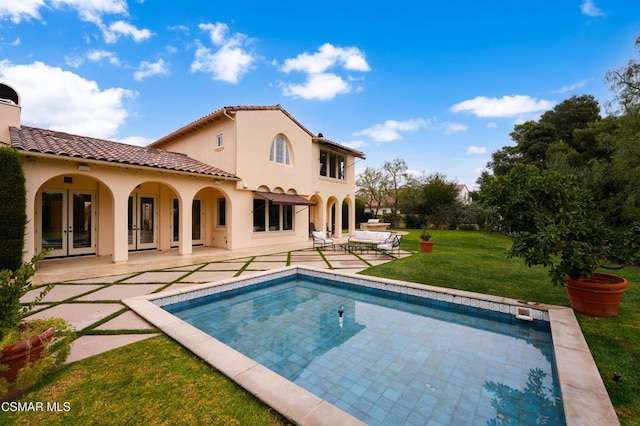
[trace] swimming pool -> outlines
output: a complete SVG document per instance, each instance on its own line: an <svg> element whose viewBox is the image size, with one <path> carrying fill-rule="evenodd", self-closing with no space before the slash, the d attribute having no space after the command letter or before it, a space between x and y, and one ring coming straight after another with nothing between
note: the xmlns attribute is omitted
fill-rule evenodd
<svg viewBox="0 0 640 426"><path fill-rule="evenodd" d="M555 309L535 308L515 301L392 281L294 267L240 280L231 280L184 293L163 294L126 301L129 306L293 421L301 424L315 417L323 421L333 419L343 424L365 421L370 424L408 423L425 424L507 422L512 419L521 424L541 416L554 425L563 422L562 401L554 371L554 344L549 333ZM568 424L573 417L573 405L564 402ZM214 334L214 339L188 323ZM563 367L559 365L558 374L562 385ZM533 320L525 324L515 316ZM220 304L213 311L210 303ZM508 395L516 397L508 404ZM241 355L222 342L245 354ZM312 393L302 392L298 386Z"/></svg>

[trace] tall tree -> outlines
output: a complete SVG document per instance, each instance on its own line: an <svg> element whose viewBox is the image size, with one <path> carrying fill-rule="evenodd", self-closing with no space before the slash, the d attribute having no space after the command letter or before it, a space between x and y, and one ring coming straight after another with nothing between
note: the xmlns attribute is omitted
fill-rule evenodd
<svg viewBox="0 0 640 426"><path fill-rule="evenodd" d="M408 168L405 161L401 159L395 159L391 161L386 161L383 165L383 169L386 173L388 182L387 199L391 211L392 221L392 227L397 228L399 220L398 214L401 188L407 183L407 170Z"/></svg>
<svg viewBox="0 0 640 426"><path fill-rule="evenodd" d="M371 212L376 216L378 215L378 210L383 201L387 191L387 180L385 174L382 170L368 167L366 169L357 175L356 182L358 196L366 202Z"/></svg>
<svg viewBox="0 0 640 426"><path fill-rule="evenodd" d="M540 118L539 123L545 123L553 126L558 138L572 147L574 147L574 134L577 129L586 129L590 124L601 120L599 104L592 95L574 95L557 105L551 110L545 112Z"/></svg>
<svg viewBox="0 0 640 426"><path fill-rule="evenodd" d="M619 114L630 114L635 115L640 113L640 63L635 59L630 59L626 67L610 70L606 73L605 82L608 83L615 96L613 100L607 104L610 111ZM635 49L640 53L640 34L635 41Z"/></svg>

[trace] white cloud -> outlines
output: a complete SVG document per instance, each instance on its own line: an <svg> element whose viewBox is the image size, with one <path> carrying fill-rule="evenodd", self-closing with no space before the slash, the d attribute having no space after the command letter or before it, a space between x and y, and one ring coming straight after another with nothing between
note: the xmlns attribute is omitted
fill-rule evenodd
<svg viewBox="0 0 640 426"><path fill-rule="evenodd" d="M460 112L470 112L479 117L517 117L523 114L547 110L551 108L555 105L555 101L542 100L522 95L516 95L514 96L504 96L501 98L489 98L481 96L455 104L450 110L455 113Z"/></svg>
<svg viewBox="0 0 640 426"><path fill-rule="evenodd" d="M221 23L209 24L199 24L201 30L208 31L212 42L215 46L219 46L219 50L213 51L196 40L197 46L194 60L191 64L191 72L199 72L210 73L215 80L220 80L232 83L237 83L241 77L251 69L258 58L248 51L245 47L252 42L245 34L237 33L231 36L227 36L228 30L228 25Z"/></svg>
<svg viewBox="0 0 640 426"><path fill-rule="evenodd" d="M224 23L207 23L205 24L200 24L199 27L200 30L209 32L210 38L213 44L217 46L222 46L226 39L226 34L228 33L229 29L228 25Z"/></svg>
<svg viewBox="0 0 640 426"><path fill-rule="evenodd" d="M580 6L581 12L585 15L592 17L600 16L604 15L604 13L601 9L596 6L593 0L584 0L581 4Z"/></svg>
<svg viewBox="0 0 640 426"><path fill-rule="evenodd" d="M16 38L16 39L8 44L11 46L18 46L22 43L21 42L20 38Z"/></svg>
<svg viewBox="0 0 640 426"><path fill-rule="evenodd" d="M443 122L442 124L445 134L451 134L457 132L464 131L468 130L468 126L464 124L460 123L454 123L450 122L446 121L448 122Z"/></svg>
<svg viewBox="0 0 640 426"><path fill-rule="evenodd" d="M102 32L106 43L114 43L121 35L131 36L137 43L150 38L153 34L148 29L139 29L127 22L120 20L115 22L108 26L103 23L102 16L108 14L128 16L128 9L127 0L49 0L46 4L44 0L0 0L0 20L9 19L16 24L25 19L36 19L41 20L39 9L43 7L48 7L59 10L67 8L77 11L81 20L95 24Z"/></svg>
<svg viewBox="0 0 640 426"><path fill-rule="evenodd" d="M294 58L286 59L280 71L287 73L294 71L298 71L310 74L318 74L323 73L329 69L338 66L347 70L365 72L370 71L370 68L362 52L357 47L336 47L329 43L326 43L320 47L316 53L310 54L306 52L301 54Z"/></svg>
<svg viewBox="0 0 640 426"><path fill-rule="evenodd" d="M366 60L364 53L356 47L346 47L334 46L329 43L325 43L313 54L305 52L293 58L286 59L279 70L287 74L295 71L307 74L303 84L287 83L281 83L284 96L293 96L311 100L320 100L324 101L332 99L339 94L358 93L363 91L362 86L354 86L353 83L363 80L349 75L341 76L337 74L338 70L346 71L367 72L371 70Z"/></svg>
<svg viewBox="0 0 640 426"><path fill-rule="evenodd" d="M573 91L581 88L585 86L589 81L589 79L583 79L573 84L564 86L561 88L555 91L552 92L561 94Z"/></svg>
<svg viewBox="0 0 640 426"><path fill-rule="evenodd" d="M129 36L136 42L140 42L149 39L153 34L149 29L139 29L124 21L120 20L113 23L106 28L104 25L99 25L102 29L105 42L110 43L115 43L121 35Z"/></svg>
<svg viewBox="0 0 640 426"><path fill-rule="evenodd" d="M488 123L487 123L486 127L489 128L496 128L499 126L494 122L490 122Z"/></svg>
<svg viewBox="0 0 640 426"><path fill-rule="evenodd" d="M350 85L340 77L332 73L322 73L308 76L304 84L288 84L284 85L283 90L284 95L298 97L309 100L319 100L323 101L332 99L339 94L349 93L350 89Z"/></svg>
<svg viewBox="0 0 640 426"><path fill-rule="evenodd" d="M158 75L167 75L169 72L163 60L160 59L154 63L149 62L145 61L141 62L137 70L134 74L134 79L137 81L141 81L146 78L151 76Z"/></svg>
<svg viewBox="0 0 640 426"><path fill-rule="evenodd" d="M120 62L117 56L114 52L104 50L94 49L88 52L86 56L90 60L95 62L99 62L103 60L107 60L111 64L116 66L120 66Z"/></svg>
<svg viewBox="0 0 640 426"><path fill-rule="evenodd" d="M96 82L87 80L71 72L39 62L26 65L15 65L4 59L0 64L0 80L5 81L21 93L22 105L22 118L25 123L72 133L100 138L108 138L115 134L128 115L123 103L127 99L135 97L137 93L121 88L112 88L100 90Z"/></svg>
<svg viewBox="0 0 640 426"><path fill-rule="evenodd" d="M411 131L415 131L421 128L425 128L429 125L428 121L421 118L416 118L403 121L388 120L381 124L376 124L373 126L353 134L353 136L367 136L378 142L390 142L401 138L400 132Z"/></svg>
<svg viewBox="0 0 640 426"><path fill-rule="evenodd" d="M88 22L96 23L100 22L100 16L107 14L117 14L128 15L127 2L126 0L51 0L51 6L58 9L67 6L75 10L79 13L81 19Z"/></svg>
<svg viewBox="0 0 640 426"><path fill-rule="evenodd" d="M41 19L39 12L39 9L45 5L43 0L0 0L0 20L8 19L17 24L24 20L37 19Z"/></svg>
<svg viewBox="0 0 640 426"><path fill-rule="evenodd" d="M486 146L477 147L479 146L469 146L466 150L466 154L469 155L477 155L484 154L488 151Z"/></svg>

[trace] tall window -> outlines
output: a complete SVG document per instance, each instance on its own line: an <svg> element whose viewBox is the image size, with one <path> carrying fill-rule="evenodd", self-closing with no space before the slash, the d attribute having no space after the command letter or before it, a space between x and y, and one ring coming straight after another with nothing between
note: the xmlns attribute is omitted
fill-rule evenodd
<svg viewBox="0 0 640 426"><path fill-rule="evenodd" d="M294 206L290 205L275 205L261 199L254 199L254 209L253 214L254 232L270 232L289 231L293 230L294 212Z"/></svg>
<svg viewBox="0 0 640 426"><path fill-rule="evenodd" d="M224 135L220 134L216 136L216 148L220 148L223 147L224 142L223 140L223 136Z"/></svg>
<svg viewBox="0 0 640 426"><path fill-rule="evenodd" d="M327 177L343 180L345 179L345 170L346 156L338 154L327 151L321 150L320 153L320 175Z"/></svg>
<svg viewBox="0 0 640 426"><path fill-rule="evenodd" d="M286 142L281 135L277 135L274 140L271 146L270 153L270 161L271 161L283 164L290 164L290 156L288 147Z"/></svg>

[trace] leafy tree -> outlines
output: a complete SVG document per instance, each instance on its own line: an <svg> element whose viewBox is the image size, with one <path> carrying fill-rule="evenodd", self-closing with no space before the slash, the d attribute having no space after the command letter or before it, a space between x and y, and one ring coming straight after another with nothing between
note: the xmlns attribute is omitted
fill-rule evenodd
<svg viewBox="0 0 640 426"><path fill-rule="evenodd" d="M453 216L459 214L456 183L447 179L446 175L438 172L430 175L408 176L407 183L401 192L400 201L400 207L405 215L405 219L408 227L415 228L425 226L429 222L437 227L443 227L453 220Z"/></svg>
<svg viewBox="0 0 640 426"><path fill-rule="evenodd" d="M554 107L553 109L546 112L540 118L539 123L551 125L555 129L556 137L566 143L570 146L574 147L574 134L577 129L586 129L590 124L601 120L599 104L592 95L574 95Z"/></svg>
<svg viewBox="0 0 640 426"><path fill-rule="evenodd" d="M387 182L385 174L381 170L373 168L367 167L364 171L359 174L356 179L356 185L358 188L358 196L364 200L369 207L370 211L375 212L374 216L378 216L378 208L382 203L387 192Z"/></svg>
<svg viewBox="0 0 640 426"><path fill-rule="evenodd" d="M519 155L521 163L532 164L539 166L543 166L546 159L546 152L550 146L559 140L555 126L549 123L529 121L522 124L518 124L514 127L514 131L510 135L517 144L517 151Z"/></svg>
<svg viewBox="0 0 640 426"><path fill-rule="evenodd" d="M609 84L610 89L614 92L615 98L607 104L608 109L613 113L624 115L637 115L640 111L640 63L634 59L630 59L626 67L609 70L605 77L605 82ZM640 35L635 39L635 48L640 53Z"/></svg>
<svg viewBox="0 0 640 426"><path fill-rule="evenodd" d="M391 210L391 219L392 227L398 227L398 212L400 201L400 193L407 180L407 170L408 168L405 161L401 159L395 159L391 161L386 161L383 165L383 169L387 176L387 184L388 186L386 199Z"/></svg>

